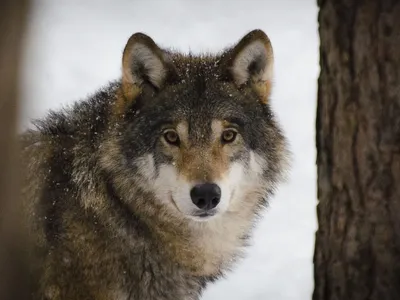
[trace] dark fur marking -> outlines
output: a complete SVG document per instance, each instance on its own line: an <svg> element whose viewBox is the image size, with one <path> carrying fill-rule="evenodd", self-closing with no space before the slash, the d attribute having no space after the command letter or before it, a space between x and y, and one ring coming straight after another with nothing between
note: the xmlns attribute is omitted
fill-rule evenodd
<svg viewBox="0 0 400 300"><path fill-rule="evenodd" d="M65 211L66 205L72 205L72 203L65 203L61 201L57 201L61 198L69 198L74 199L73 192L75 188L72 183L70 174L72 161L71 155L66 151L61 150L65 147L68 148L62 141L55 139L54 143L59 143L59 146L55 149L45 167L49 169L49 173L46 179L47 183L42 191L41 208L42 206L41 217L45 225L44 227L47 240L53 245L57 242L59 236L62 229L60 221L61 220L63 211Z"/></svg>
<svg viewBox="0 0 400 300"><path fill-rule="evenodd" d="M248 72L253 75L261 73L265 68L267 64L267 61L265 56L260 55L256 57L255 57L253 61L249 64L248 68Z"/></svg>

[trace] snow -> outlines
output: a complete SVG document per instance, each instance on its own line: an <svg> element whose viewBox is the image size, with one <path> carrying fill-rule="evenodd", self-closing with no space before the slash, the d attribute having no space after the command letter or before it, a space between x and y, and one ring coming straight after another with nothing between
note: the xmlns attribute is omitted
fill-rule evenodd
<svg viewBox="0 0 400 300"><path fill-rule="evenodd" d="M224 279L209 287L205 293L203 299L254 300L258 299L291 300L311 299L313 287L313 267L312 262L315 232L317 227L316 214L315 122L318 67L318 54L317 15L318 9L315 0L263 0L232 1L156 0L139 1L71 0L36 0L29 26L28 43L25 51L23 84L25 104L21 113L23 129L28 126L30 119L42 116L49 108L58 108L65 104L81 99L109 81L119 77L122 50L131 33L139 31L145 32L161 45L187 51L216 51L234 43L246 33L255 28L263 29L269 36L273 44L275 56L275 77L272 104L290 141L294 159L288 183L282 185L256 230L247 257Z"/></svg>

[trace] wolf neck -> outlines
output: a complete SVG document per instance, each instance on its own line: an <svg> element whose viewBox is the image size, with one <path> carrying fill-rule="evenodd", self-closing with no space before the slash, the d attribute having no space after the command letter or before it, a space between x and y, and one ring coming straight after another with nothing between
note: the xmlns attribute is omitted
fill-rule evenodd
<svg viewBox="0 0 400 300"><path fill-rule="evenodd" d="M229 269L234 261L241 256L245 242L244 238L249 232L252 223L249 219L244 222L239 217L229 216L231 217L222 216L206 223L186 223L184 226L171 223L167 225L168 231L164 226L160 229L159 224L152 224L154 231L167 247L165 249L165 253L173 261L191 274L197 276L219 276Z"/></svg>
<svg viewBox="0 0 400 300"><path fill-rule="evenodd" d="M246 241L245 237L250 234L251 227L254 219L244 218L244 214L237 214L227 213L223 215L204 223L197 223L191 224L195 247L199 247L202 252L203 265L201 265L201 271L208 275L220 273L230 269L235 261L243 255L243 252Z"/></svg>

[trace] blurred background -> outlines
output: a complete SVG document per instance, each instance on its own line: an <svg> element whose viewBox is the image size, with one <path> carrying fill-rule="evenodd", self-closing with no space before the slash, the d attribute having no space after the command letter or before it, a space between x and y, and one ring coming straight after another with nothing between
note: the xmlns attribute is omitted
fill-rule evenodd
<svg viewBox="0 0 400 300"><path fill-rule="evenodd" d="M178 0L115 1L95 0L34 0L28 25L27 42L24 51L22 85L23 95L20 130L29 127L32 119L43 117L48 109L56 109L73 102L81 100L109 81L120 77L122 51L128 38L135 32L141 31L149 35L161 46L174 48L187 52L219 51L234 43L250 30L257 28L264 30L271 39L275 55L275 82L271 101L272 106L288 137L294 156L292 170L288 182L282 186L256 229L248 254L226 278L209 287L204 295L204 299L254 300L258 299L293 300L311 299L313 287L313 257L315 232L317 228L316 213L315 121L317 86L319 67L317 5L315 0L251 0L216 0L212 1Z"/></svg>

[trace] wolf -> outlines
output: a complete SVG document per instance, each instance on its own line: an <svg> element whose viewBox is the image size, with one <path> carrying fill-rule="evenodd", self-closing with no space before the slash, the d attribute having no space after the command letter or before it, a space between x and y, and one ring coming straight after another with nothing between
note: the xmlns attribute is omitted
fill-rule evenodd
<svg viewBox="0 0 400 300"><path fill-rule="evenodd" d="M123 51L121 76L85 99L58 111L50 111L44 118L34 121L34 127L21 135L21 160L24 171L21 212L29 253L30 299L123 300L195 300L200 298L206 286L233 269L248 243L252 231L264 208L289 169L289 149L287 140L271 108L270 100L273 78L273 51L269 38L262 30L257 29L249 32L237 42L216 54L186 54L157 45L151 37L139 32L130 37Z"/></svg>

